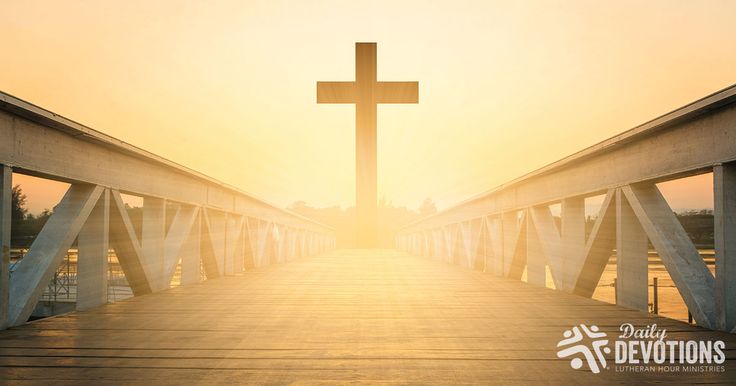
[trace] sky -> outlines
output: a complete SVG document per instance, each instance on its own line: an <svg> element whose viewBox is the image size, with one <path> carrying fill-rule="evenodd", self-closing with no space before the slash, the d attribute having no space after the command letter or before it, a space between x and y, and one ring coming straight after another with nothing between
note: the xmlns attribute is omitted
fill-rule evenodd
<svg viewBox="0 0 736 386"><path fill-rule="evenodd" d="M354 42L378 42L378 80L420 82L419 105L381 105L378 110L379 164L379 195L397 205L415 208L428 196L442 209L566 156L736 82L735 22L736 2L730 1L431 1L29 1L1 0L0 19L3 53L0 62L0 89L84 124L281 205L302 200L313 206L354 205L354 108L349 105L316 105L316 81L346 81L354 79ZM668 187L672 207L693 208L712 206L708 175L696 180ZM48 205L64 188L61 184L34 195L32 212Z"/></svg>

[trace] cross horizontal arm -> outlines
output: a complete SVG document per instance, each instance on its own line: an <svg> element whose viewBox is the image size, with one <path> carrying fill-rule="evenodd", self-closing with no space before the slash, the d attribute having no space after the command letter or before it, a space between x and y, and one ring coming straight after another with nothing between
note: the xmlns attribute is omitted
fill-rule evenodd
<svg viewBox="0 0 736 386"><path fill-rule="evenodd" d="M377 103L385 104L396 103L418 103L418 82L377 82L375 86L375 99Z"/></svg>
<svg viewBox="0 0 736 386"><path fill-rule="evenodd" d="M357 94L355 82L317 82L317 103L357 103Z"/></svg>

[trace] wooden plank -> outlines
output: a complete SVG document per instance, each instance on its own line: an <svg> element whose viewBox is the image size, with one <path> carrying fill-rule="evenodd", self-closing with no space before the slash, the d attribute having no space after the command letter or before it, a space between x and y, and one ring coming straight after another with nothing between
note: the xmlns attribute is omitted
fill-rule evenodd
<svg viewBox="0 0 736 386"><path fill-rule="evenodd" d="M90 310L55 317L0 332L0 384L20 380L37 382L156 384L208 383L289 384L361 383L376 384L501 384L542 382L555 384L662 383L729 383L736 374L730 363L736 356L730 349L725 373L619 373L612 369L598 374L571 369L569 361L556 358L556 346L564 330L579 323L595 324L611 336L624 321L642 325L654 323L667 330L668 339L718 339L726 341L727 348L736 346L736 337L569 294L533 286L436 261L393 251L348 250L271 266L191 286L178 287Z"/></svg>

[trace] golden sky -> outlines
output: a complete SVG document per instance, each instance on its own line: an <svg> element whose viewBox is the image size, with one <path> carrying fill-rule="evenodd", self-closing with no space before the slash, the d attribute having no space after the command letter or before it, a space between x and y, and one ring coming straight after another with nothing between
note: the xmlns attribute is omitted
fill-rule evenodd
<svg viewBox="0 0 736 386"><path fill-rule="evenodd" d="M0 34L3 38L0 65L0 89L282 205L301 199L317 206L354 204L354 109L348 105L316 105L315 81L353 80L355 41L378 41L378 80L420 81L420 104L379 106L379 196L414 209L428 196L444 208L736 82L736 52L734 48L736 1L704 1L418 1L28 1L2 0L0 7ZM682 192L684 207L696 207L707 195Z"/></svg>

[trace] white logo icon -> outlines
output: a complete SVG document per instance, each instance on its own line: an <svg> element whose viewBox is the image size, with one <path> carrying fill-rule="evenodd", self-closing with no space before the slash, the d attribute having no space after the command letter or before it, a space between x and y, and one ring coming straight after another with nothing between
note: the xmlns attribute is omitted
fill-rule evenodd
<svg viewBox="0 0 736 386"><path fill-rule="evenodd" d="M581 354L585 359L592 373L599 373L602 368L606 368L606 360L603 353L608 354L612 351L607 346L608 342L606 333L600 332L598 327L593 325L588 328L584 323L569 330L564 331L563 335L565 339L561 340L556 347L570 346L559 350L557 354L558 358L566 358L574 355ZM570 364L573 369L580 369L583 365L583 361L580 357L576 357L571 360ZM590 341L590 347L582 342L584 337L581 329Z"/></svg>

